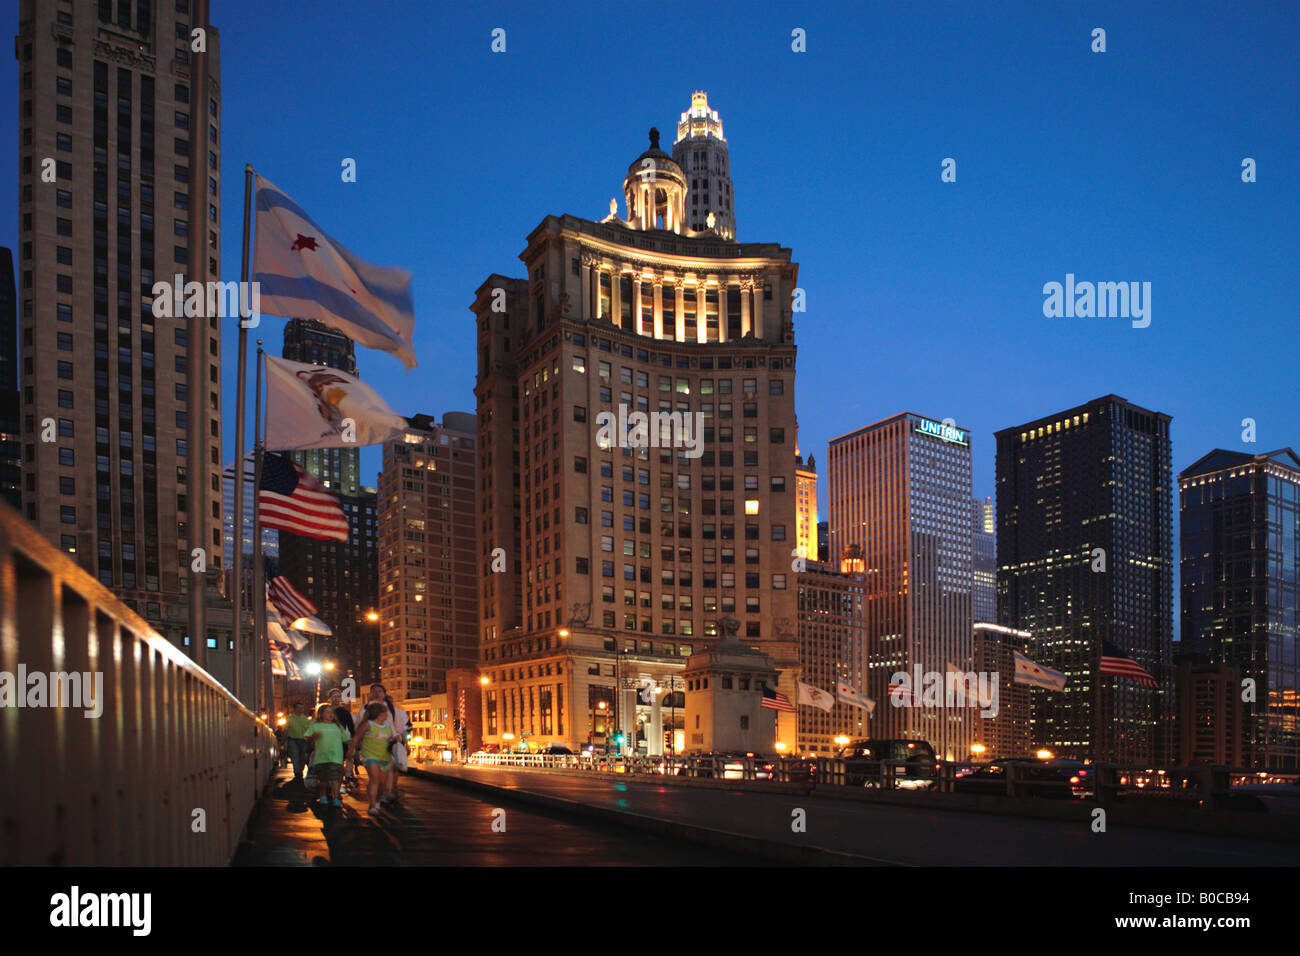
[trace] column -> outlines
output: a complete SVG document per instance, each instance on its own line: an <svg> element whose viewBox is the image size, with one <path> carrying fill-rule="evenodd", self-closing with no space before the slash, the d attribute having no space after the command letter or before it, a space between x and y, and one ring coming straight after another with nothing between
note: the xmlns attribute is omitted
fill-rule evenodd
<svg viewBox="0 0 1300 956"><path fill-rule="evenodd" d="M615 268L611 270L611 296L609 321L616 325L620 325L621 305L621 273L615 264Z"/></svg>
<svg viewBox="0 0 1300 956"><path fill-rule="evenodd" d="M663 338L663 311L662 307L663 287L661 277L656 276L653 288L654 289L653 316L653 332L654 338L659 339Z"/></svg>
<svg viewBox="0 0 1300 956"><path fill-rule="evenodd" d="M753 287L752 282L746 282L741 284L741 314L742 336L750 334L752 330L751 308L752 290Z"/></svg>
<svg viewBox="0 0 1300 956"><path fill-rule="evenodd" d="M764 339L765 337L763 286L763 279L761 275L755 283L754 292L754 309L752 319L755 338Z"/></svg>
<svg viewBox="0 0 1300 956"><path fill-rule="evenodd" d="M588 319L596 314L591 305L591 265L583 256L582 263L583 267L580 272L580 282L581 288L578 292L578 302L582 303L578 311L578 319Z"/></svg>
<svg viewBox="0 0 1300 956"><path fill-rule="evenodd" d="M647 755L663 755L664 751L663 742L662 694L652 694L651 714L647 727ZM665 694L668 689L665 685Z"/></svg>
<svg viewBox="0 0 1300 956"><path fill-rule="evenodd" d="M728 317L728 296L730 287L723 276L719 283L718 304L719 343L726 342L728 333L727 325Z"/></svg>
<svg viewBox="0 0 1300 956"><path fill-rule="evenodd" d="M639 334L642 334L641 324L642 308L642 283L640 275L634 274L632 277L633 295L632 312L632 329Z"/></svg>
<svg viewBox="0 0 1300 956"><path fill-rule="evenodd" d="M684 280L678 278L675 283L675 323L674 340L680 342L685 340L684 311Z"/></svg>

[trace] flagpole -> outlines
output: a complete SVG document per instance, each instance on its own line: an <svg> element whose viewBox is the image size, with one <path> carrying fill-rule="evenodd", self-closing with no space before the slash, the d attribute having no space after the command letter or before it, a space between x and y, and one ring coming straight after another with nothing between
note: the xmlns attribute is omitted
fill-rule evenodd
<svg viewBox="0 0 1300 956"><path fill-rule="evenodd" d="M236 448L234 491L234 525L235 545L233 549L233 626L232 689L235 697L240 698L241 684L241 646L243 629L243 531L244 511L247 330L247 316L243 315L244 289L249 289L251 200L253 181L253 167L248 163L245 168L245 189L241 270L240 318L238 332L238 354ZM248 298L251 305L251 293Z"/></svg>
<svg viewBox="0 0 1300 956"><path fill-rule="evenodd" d="M255 401L254 487L253 554L254 561L252 590L250 598L253 607L255 648L258 648L259 660L264 677L259 683L263 685L263 701L262 712L268 713L268 721L273 718L274 698L274 688L266 627L266 604L260 499L260 490L263 461L263 436L262 380L263 353L262 340L258 339L257 350Z"/></svg>

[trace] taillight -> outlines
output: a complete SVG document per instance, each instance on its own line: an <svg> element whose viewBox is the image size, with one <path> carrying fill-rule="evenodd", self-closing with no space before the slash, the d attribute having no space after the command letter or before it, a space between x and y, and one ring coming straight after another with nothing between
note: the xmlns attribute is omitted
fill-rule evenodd
<svg viewBox="0 0 1300 956"><path fill-rule="evenodd" d="M1072 784L1077 784L1080 782L1080 778L1077 776L1071 776L1068 781Z"/></svg>

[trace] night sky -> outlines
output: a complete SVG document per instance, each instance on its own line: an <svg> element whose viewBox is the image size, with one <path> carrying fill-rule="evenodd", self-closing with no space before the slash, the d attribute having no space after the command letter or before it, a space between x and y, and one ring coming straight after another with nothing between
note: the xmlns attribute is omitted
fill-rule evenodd
<svg viewBox="0 0 1300 956"><path fill-rule="evenodd" d="M238 278L244 163L251 162L362 259L413 271L419 368L407 374L392 356L359 349L359 369L401 414L474 411L474 291L491 272L521 276L525 236L549 213L602 219L630 164L657 125L668 148L693 89L705 89L729 140L739 238L792 248L808 310L796 316L800 445L824 463L827 440L907 408L972 429L977 495L993 494L993 432L1112 392L1173 417L1174 473L1215 446L1257 452L1300 443L1295 290L1300 229L1300 71L1296 66L1300 11L1294 3L1100 3L791 5L449 5L432 3L312 4L212 0L212 21L221 33L224 279ZM1151 327L1136 330L1123 318L1045 318L1042 287L1069 274L1078 280L1151 282ZM226 461L234 459L236 339L233 321L224 337ZM0 244L16 245L16 189L0 198ZM260 332L279 355L283 320L265 315ZM16 182L16 150L0 150L0 177ZM363 480L373 485L380 454L363 451ZM0 60L0 84L16 90L16 62ZM1242 418L1257 421L1258 443L1242 444ZM357 160L358 182L340 181L345 156ZM491 30L506 29L506 53L490 52ZM1091 52L1093 27L1106 29L1107 53ZM1241 182L1244 157L1256 159L1258 183ZM956 159L957 183L939 181L944 158ZM806 30L807 53L790 50L794 28Z"/></svg>

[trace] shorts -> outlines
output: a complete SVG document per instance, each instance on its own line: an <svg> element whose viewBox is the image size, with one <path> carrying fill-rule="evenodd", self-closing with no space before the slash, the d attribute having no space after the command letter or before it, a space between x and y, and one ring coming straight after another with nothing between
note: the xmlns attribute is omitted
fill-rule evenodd
<svg viewBox="0 0 1300 956"><path fill-rule="evenodd" d="M343 765L340 763L317 763L314 768L315 774L322 783L336 783L340 781L342 777Z"/></svg>
<svg viewBox="0 0 1300 956"><path fill-rule="evenodd" d="M375 766L381 771L386 772L392 767L392 760L382 760L375 758L364 758L362 761L363 766L368 767Z"/></svg>

